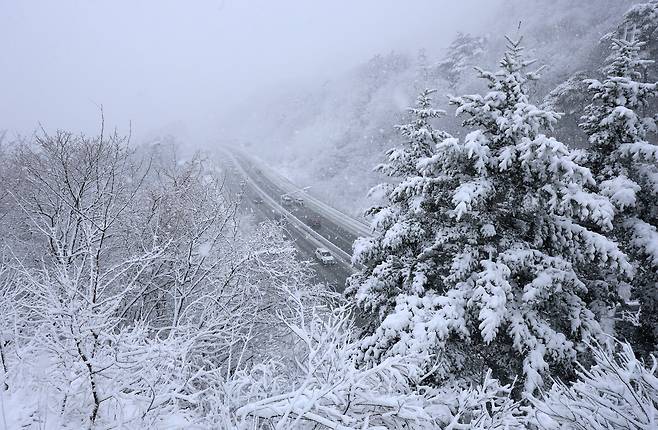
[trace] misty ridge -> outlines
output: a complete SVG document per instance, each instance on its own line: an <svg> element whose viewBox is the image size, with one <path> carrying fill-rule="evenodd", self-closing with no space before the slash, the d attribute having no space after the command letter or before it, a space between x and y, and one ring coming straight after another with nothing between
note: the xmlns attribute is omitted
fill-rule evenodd
<svg viewBox="0 0 658 430"><path fill-rule="evenodd" d="M472 429L593 430L658 429L658 0L515 0L319 2L253 0L56 2L40 1L1 4L0 124L0 429Z"/></svg>

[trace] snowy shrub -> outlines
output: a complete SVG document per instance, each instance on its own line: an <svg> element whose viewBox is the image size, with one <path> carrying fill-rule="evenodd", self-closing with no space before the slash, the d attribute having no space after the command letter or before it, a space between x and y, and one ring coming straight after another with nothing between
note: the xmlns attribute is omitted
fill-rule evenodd
<svg viewBox="0 0 658 430"><path fill-rule="evenodd" d="M437 428L456 429L460 428L481 429L522 429L522 415L516 402L510 398L511 387L501 385L486 372L481 384L467 388L457 384L439 389L421 386L422 376L411 358L391 357L367 369L357 368L353 355L357 345L351 342L349 319L345 310L337 309L331 314L315 313L310 320L305 320L300 324L289 324L290 329L297 337L298 377L291 381L289 390L250 403L239 408L236 412L245 424L257 418L264 428L286 429L291 428L373 429L430 429Z"/></svg>
<svg viewBox="0 0 658 430"><path fill-rule="evenodd" d="M617 351L612 351L597 344L592 348L595 364L589 369L581 367L578 373L578 379L569 385L559 381L539 398L531 398L534 409L530 414L531 422L540 429L553 430L565 430L569 429L596 430L621 429L645 430L654 429L658 426L658 364L653 356L649 367L637 359L630 345L617 343Z"/></svg>

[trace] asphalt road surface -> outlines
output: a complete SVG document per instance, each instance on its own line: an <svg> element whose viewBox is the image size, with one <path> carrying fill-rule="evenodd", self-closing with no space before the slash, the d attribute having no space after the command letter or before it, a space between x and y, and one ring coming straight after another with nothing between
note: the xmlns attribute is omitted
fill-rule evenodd
<svg viewBox="0 0 658 430"><path fill-rule="evenodd" d="M280 196L286 192L273 184L264 177L256 166L242 156L237 155L233 158L238 161L239 167L230 159L222 160L227 172L226 184L229 190L241 199L241 210L243 214L253 217L256 224L267 220L277 222L282 225L288 237L292 240L300 255L300 259L313 261L313 266L317 281L326 284L337 291L342 292L345 286L345 280L355 271L345 259L335 255L336 265L323 265L315 257L314 253L319 244L318 239L313 237L310 233L290 222L281 212L286 211L325 239L350 255L352 244L356 237L337 224L304 206L295 203L289 204L282 204ZM261 191L270 197L272 201L262 196ZM297 193L293 197L303 197L303 193Z"/></svg>

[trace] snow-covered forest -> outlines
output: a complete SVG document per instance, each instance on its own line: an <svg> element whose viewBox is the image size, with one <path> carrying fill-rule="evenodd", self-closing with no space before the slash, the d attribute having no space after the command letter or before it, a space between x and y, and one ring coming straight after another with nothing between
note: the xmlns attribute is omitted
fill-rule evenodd
<svg viewBox="0 0 658 430"><path fill-rule="evenodd" d="M111 124L109 108L100 103L92 109L98 116L95 133L39 124L34 133L17 133L4 121L0 155L0 429L500 429L567 430L658 429L658 0L534 1L501 0L489 15L451 30L448 41L414 40L413 51L380 53L318 86L311 81L238 100L216 123L212 143L197 144L168 126L136 136Z"/></svg>

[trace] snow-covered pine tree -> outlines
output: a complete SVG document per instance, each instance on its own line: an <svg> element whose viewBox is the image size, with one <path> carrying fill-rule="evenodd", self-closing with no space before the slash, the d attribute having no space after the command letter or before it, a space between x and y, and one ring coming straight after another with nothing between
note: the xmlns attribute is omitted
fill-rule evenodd
<svg viewBox="0 0 658 430"><path fill-rule="evenodd" d="M401 148L391 148L386 154L389 162L378 165L375 170L391 177L407 177L419 174L417 163L421 159L431 156L436 144L450 136L447 132L433 129L432 121L446 114L444 110L433 109L431 96L437 90L425 89L417 98L415 107L408 109L412 120L410 123L394 126L406 140L406 144Z"/></svg>
<svg viewBox="0 0 658 430"><path fill-rule="evenodd" d="M484 46L487 38L479 36L474 36L460 32L448 48L446 55L443 60L437 64L437 70L447 81L452 91L456 88L465 73L484 52Z"/></svg>
<svg viewBox="0 0 658 430"><path fill-rule="evenodd" d="M359 273L348 279L347 296L357 294L357 300L363 308L383 318L393 310L397 294L401 292L418 293L418 285L422 285L431 274L425 273L423 264L417 261L417 256L433 236L435 228L431 210L421 207L425 202L415 197L421 193L418 189L423 183L418 166L419 160L432 156L436 144L451 136L447 132L433 129L432 122L446 113L432 107L431 96L436 90L426 89L418 96L415 107L409 109L411 122L395 127L405 140L403 146L387 150L387 162L377 166L375 170L395 180L404 179L397 185L383 183L373 188L369 193L384 201L385 205L370 208L365 214L373 217L373 227L382 234L376 238L359 238L354 245L356 261L368 260L379 262L371 271Z"/></svg>
<svg viewBox="0 0 658 430"><path fill-rule="evenodd" d="M658 58L658 0L651 0L650 2L638 3L633 6L625 13L622 21L613 32L605 36L602 40L603 43L607 43L606 49L614 37L623 38L630 27L636 29L636 36L639 41L645 43L642 49L641 57L645 59ZM654 63L648 65L645 75L648 81L658 79L658 68Z"/></svg>
<svg viewBox="0 0 658 430"><path fill-rule="evenodd" d="M472 129L463 140L448 137L437 144L431 155L415 163L420 175L408 177L395 187L387 188L390 205L372 210L376 235L355 243L354 261L365 267L350 279L348 292L363 311L376 311L377 321L361 341L361 360L376 363L388 356L400 354L423 363L428 373L425 378L438 380L452 376L477 377L487 368L493 368L500 379L523 373L528 392L543 383L542 374L567 372L589 337L602 332L596 313L618 299L615 274L628 275L633 269L615 243L588 227L610 229L614 210L607 198L586 191L595 182L589 170L575 163L567 146L541 133L558 120L559 114L533 106L528 99L528 84L539 76L525 71L532 62L523 59L520 41L510 41L497 73L478 70L491 92L451 99L459 116L465 116L464 126ZM388 154L393 163L400 158L395 150ZM390 167L389 171L407 172L402 168Z"/></svg>
<svg viewBox="0 0 658 430"><path fill-rule="evenodd" d="M604 71L606 77L602 82L595 79L586 80L594 101L586 107L581 126L588 136L591 147L589 153L589 163L600 185L601 193L609 197L615 208L614 234L623 248L636 261L637 273L633 281L635 297L641 301L641 329L637 341L640 350L647 352L658 348L658 145L649 141L649 136L657 132L656 113L649 114L650 99L658 97L658 83L642 82L643 69L652 62L642 58L641 51L644 43L639 41L634 30L630 30L624 37L612 40L612 54Z"/></svg>

